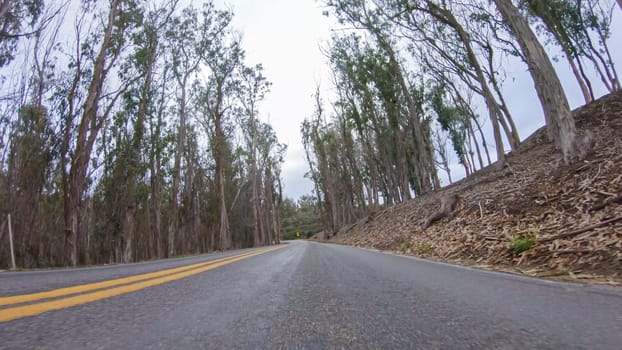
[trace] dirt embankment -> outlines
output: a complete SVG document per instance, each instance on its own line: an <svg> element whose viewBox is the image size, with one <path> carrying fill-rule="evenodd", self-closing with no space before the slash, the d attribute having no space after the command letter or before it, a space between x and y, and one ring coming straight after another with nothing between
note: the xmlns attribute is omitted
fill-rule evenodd
<svg viewBox="0 0 622 350"><path fill-rule="evenodd" d="M595 283L622 284L622 92L606 96L573 112L580 130L589 130L594 136L595 148L587 160L568 166L561 165L561 157L548 140L544 129L538 130L521 144L518 151L508 156L508 166L503 169L488 167L468 178L442 190L383 210L341 230L331 241L344 244L394 251L398 253L481 267L522 272L529 275L577 280ZM455 209L455 214L432 223L426 230L421 229L426 219L438 209L442 198L456 194L460 197ZM527 251L519 251L530 246Z"/></svg>

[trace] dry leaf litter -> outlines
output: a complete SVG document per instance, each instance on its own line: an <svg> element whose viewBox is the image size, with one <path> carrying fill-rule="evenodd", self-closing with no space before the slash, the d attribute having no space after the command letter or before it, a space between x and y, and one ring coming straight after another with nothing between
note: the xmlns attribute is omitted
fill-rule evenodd
<svg viewBox="0 0 622 350"><path fill-rule="evenodd" d="M423 196L372 214L356 223L344 228L331 238L331 242L385 250L437 260L492 269L517 272L540 277L576 280L593 283L622 284L622 92L605 97L574 111L578 129L593 133L595 143L594 150L586 160L569 166L562 165L560 155L548 140L544 128L537 131L523 142L517 151L508 155L508 165L502 169L488 167L459 182L433 194ZM436 222L424 231L421 227L427 216L438 209L441 197L455 193L461 198L454 215ZM517 254L509 247L517 237L534 237L536 246L525 252Z"/></svg>

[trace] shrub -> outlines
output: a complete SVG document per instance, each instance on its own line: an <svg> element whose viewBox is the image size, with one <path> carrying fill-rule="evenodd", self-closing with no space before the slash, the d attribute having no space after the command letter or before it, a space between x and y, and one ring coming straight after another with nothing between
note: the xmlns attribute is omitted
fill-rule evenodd
<svg viewBox="0 0 622 350"><path fill-rule="evenodd" d="M512 241L510 245L510 249L512 250L513 254L517 255L531 249L535 246L535 237L533 236L519 236Z"/></svg>

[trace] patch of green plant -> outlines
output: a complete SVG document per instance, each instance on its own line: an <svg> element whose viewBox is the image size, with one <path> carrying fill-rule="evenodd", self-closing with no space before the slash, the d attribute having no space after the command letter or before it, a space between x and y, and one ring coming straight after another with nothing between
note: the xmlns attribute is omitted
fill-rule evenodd
<svg viewBox="0 0 622 350"><path fill-rule="evenodd" d="M519 236L512 240L511 245L510 243L510 248L514 255L517 255L531 249L535 246L535 237L533 236Z"/></svg>

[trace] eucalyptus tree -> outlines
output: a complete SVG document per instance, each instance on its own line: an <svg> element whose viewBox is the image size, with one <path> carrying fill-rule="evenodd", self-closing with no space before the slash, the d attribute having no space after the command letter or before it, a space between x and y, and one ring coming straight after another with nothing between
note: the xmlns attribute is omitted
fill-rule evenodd
<svg viewBox="0 0 622 350"><path fill-rule="evenodd" d="M325 120L323 105L320 96L316 93L316 111L314 115L303 123L301 128L306 153L316 190L323 225L327 233L334 232L344 225L351 223L361 217L367 209L364 188L366 184L371 192L379 190L368 182L363 170L367 166L361 153L361 144L371 142L353 133L353 123L351 111L357 108L355 101L340 100L336 103L331 123ZM373 146L369 151L375 161L370 166L377 166L380 162L376 161L379 150ZM393 155L389 151L385 156L387 164L395 164ZM344 81L344 84L352 84L352 81ZM382 175L390 175L381 170ZM363 130L363 124L357 127ZM331 59L335 63L335 56Z"/></svg>
<svg viewBox="0 0 622 350"><path fill-rule="evenodd" d="M14 59L19 39L33 34L36 30L37 23L42 15L45 7L43 0L27 0L23 1L5 0L0 1L0 67L5 66Z"/></svg>
<svg viewBox="0 0 622 350"><path fill-rule="evenodd" d="M367 124L377 125L375 104L371 102L373 94L371 90L370 68L367 64L374 65L371 55L367 56L368 62L364 61L366 56L360 49L360 38L355 36L345 37L334 37L329 55L334 77L333 85L341 87L338 91L338 99L334 104L335 114L339 121L340 132L345 142L346 161L353 176L354 187L352 192L357 194L359 206L363 207L367 206L360 188L363 184L363 176L361 168L368 166L374 168L383 166L376 156L376 147L371 146L374 133L374 128ZM366 164L359 164L355 154L353 138L350 134L350 129L354 129L358 143L364 150ZM376 190L375 186L371 184L370 192ZM366 52L371 54L371 50Z"/></svg>
<svg viewBox="0 0 622 350"><path fill-rule="evenodd" d="M479 120L479 117L472 107L475 103L473 101L473 96L468 91L464 93L454 86L452 86L450 95L454 105L455 105L464 113L469 116L465 121L469 138L468 144L470 148L475 148L475 152L477 156L480 169L492 163L489 150L488 150L486 138ZM482 154L475 131L477 130L480 142L481 141L486 159L486 163L484 163ZM473 153L471 149L470 153L470 154L473 159ZM474 158L471 164L475 164Z"/></svg>
<svg viewBox="0 0 622 350"><path fill-rule="evenodd" d="M508 109L501 107L505 104L498 102L493 91L495 90L503 102L503 97L494 78L495 73L493 69L486 70L486 62L491 63L493 52L486 50L477 50L477 45L489 45L489 39L477 34L480 28L467 28L470 19L462 19L459 14L463 17L474 16L465 7L458 4L442 2L438 4L432 1L414 1L407 4L397 1L386 1L382 2L384 16L391 20L399 29L401 33L415 45L412 51L419 56L419 60L423 63L429 72L439 72L443 75L449 73L463 81L471 89L481 95L486 105L493 130L498 160L503 163L505 155L500 129L503 125L508 142L512 149L516 148L520 140L510 113ZM397 17L396 13L405 13Z"/></svg>
<svg viewBox="0 0 622 350"><path fill-rule="evenodd" d="M66 227L65 248L66 264L74 266L78 265L78 249L81 229L80 214L83 204L83 195L88 185L88 173L93 147L101 129L109 116L124 88L105 93L104 84L127 43L125 35L136 23L132 14L137 4L132 1L111 0L107 7L103 10L107 17L100 31L90 33L92 41L86 45L80 41L80 35L76 47L76 55L71 65L76 71L66 91L66 99L62 112L65 116L60 166L63 183L64 201L64 218ZM80 89L82 85L87 87L82 100ZM99 43L99 48L92 51L89 45ZM94 4L86 4L85 6L97 6Z"/></svg>
<svg viewBox="0 0 622 350"><path fill-rule="evenodd" d="M588 103L594 99L594 94L591 82L587 76L578 52L571 41L564 22L575 22L581 18L575 18L581 16L569 6L571 1L552 1L545 6L539 2L529 0L524 2L532 14L541 20L545 27L544 32L551 35L561 48L582 92L585 102Z"/></svg>
<svg viewBox="0 0 622 350"><path fill-rule="evenodd" d="M383 191L388 201L399 200L399 185L394 173L407 174L408 170L403 167L403 161L397 165L396 161L403 159L405 148L395 144L400 137L401 125L404 119L396 103L399 98L396 94L397 89L387 65L383 65L384 58L381 52L362 42L360 37L352 35L333 38L330 59L334 74L335 86L339 86L339 99L334 103L335 127L345 153L344 164L349 165L346 169L355 177L354 182L361 181L362 177L354 158L354 143L349 129L354 129L359 143L364 150L366 167L373 170L378 169L378 173L385 184ZM359 185L350 184L352 193L359 193ZM369 189L374 192L379 191L377 182ZM399 147L401 156L396 153ZM410 190L407 185L404 190ZM362 194L356 195L361 198ZM393 122L389 123L390 118Z"/></svg>
<svg viewBox="0 0 622 350"><path fill-rule="evenodd" d="M411 190L416 194L422 193L420 179L424 177L420 165L410 160L415 153L416 145L412 134L413 126L407 111L400 106L403 99L400 93L401 89L395 80L394 69L386 62L388 58L383 51L362 42L360 37L350 36L334 37L329 55L334 72L334 84L340 87L338 99L334 104L334 128L336 135L335 139L341 143L340 154L342 164L341 187L349 188L344 200L344 209L349 213L365 209L367 205L364 193L366 187L369 204L376 207L379 203L377 193L382 191L385 203L399 202L411 197Z"/></svg>
<svg viewBox="0 0 622 350"><path fill-rule="evenodd" d="M438 166L446 172L448 178L449 184L452 184L453 182L451 175L451 170L449 164L449 156L447 150L447 135L443 135L440 131L436 131L434 135L434 141L435 151L438 156L439 160L437 160Z"/></svg>
<svg viewBox="0 0 622 350"><path fill-rule="evenodd" d="M165 244L168 240L168 234L164 240L163 215L163 207L165 204L165 183L166 165L174 152L174 142L175 136L174 132L167 128L166 119L170 111L168 107L171 97L169 93L169 79L171 72L171 67L163 63L163 68L158 86L154 93L154 105L153 112L149 116L149 135L148 142L150 194L149 199L149 209L151 213L150 230L154 234L155 248L155 256L162 259L168 252ZM165 60L168 56L163 55Z"/></svg>
<svg viewBox="0 0 622 350"><path fill-rule="evenodd" d="M203 57L202 62L207 68L208 73L200 99L205 108L202 122L210 138L210 147L215 165L214 174L214 181L216 185L217 205L219 218L218 227L219 236L218 243L218 248L222 250L230 249L232 245L228 208L226 203L227 199L226 184L227 180L226 173L229 163L231 148L227 138L227 130L235 100L235 94L237 86L236 74L241 67L244 57L244 53L240 46L239 39L234 36L229 28L232 13L224 11L218 11L213 18L205 18L201 25L201 31L212 35L208 37L208 45Z"/></svg>
<svg viewBox="0 0 622 350"><path fill-rule="evenodd" d="M198 93L196 101L198 108L196 112L197 121L204 129L213 166L210 172L214 176L211 180L213 191L212 211L215 217L216 249L224 249L239 247L267 245L278 241L280 226L279 210L281 198L280 169L285 149L278 141L272 128L259 120L258 105L268 92L270 84L264 76L260 64L250 68L243 63L244 55L235 36L224 36L220 42L214 42L211 50L207 53L205 62L209 73L206 80L196 85Z"/></svg>
<svg viewBox="0 0 622 350"><path fill-rule="evenodd" d="M316 110L311 118L305 119L301 125L301 131L303 144L310 169L309 175L314 182L317 201L323 228L330 233L336 232L339 227L335 224L336 219L337 205L335 195L333 180L335 174L329 174L329 169L327 157L325 149L326 145L326 139L323 135L325 131L324 112L324 108L318 88L315 95Z"/></svg>
<svg viewBox="0 0 622 350"><path fill-rule="evenodd" d="M21 37L22 43L21 62L15 61L4 67L4 71L10 71L9 75L3 78L6 95L1 98L2 112L0 119L1 133L0 140L2 171L0 191L6 200L1 207L3 212L11 214L18 266L44 266L47 262L57 262L57 255L48 254L55 242L58 225L48 225L46 221L51 217L62 217L57 205L46 205L48 197L54 193L54 178L53 165L58 159L58 140L55 130L57 121L54 117L54 107L50 98L58 79L58 69L56 64L59 56L58 41L61 19L58 17L48 18L45 32L40 21L36 26L40 29L29 35ZM49 17L47 13L59 10L51 5L40 17L45 18ZM16 75L20 78L12 80Z"/></svg>
<svg viewBox="0 0 622 350"><path fill-rule="evenodd" d="M539 29L560 47L578 83L587 104L594 99L594 89L586 70L586 63L590 61L603 84L610 92L620 89L619 79L607 41L611 34L612 9L614 5L608 1L586 0L557 0L544 2L531 0L524 0L521 4L531 16L537 18L541 24Z"/></svg>
<svg viewBox="0 0 622 350"><path fill-rule="evenodd" d="M153 111L154 81L156 73L158 56L162 53L162 41L160 35L169 24L177 5L178 0L170 0L160 5L147 9L137 8L136 16L143 17L140 12L144 12L144 18L140 18L140 30L133 33L131 37L134 51L128 59L122 72L123 75L137 75L138 79L130 85L124 95L124 108L122 112L126 119L131 119L132 124L125 140L120 140L120 153L114 165L117 178L115 185L119 195L116 207L122 209L120 228L122 245L122 262L133 262L133 243L135 239L135 217L139 204L137 196L138 183L145 173L147 166L141 161L143 157L143 145L145 138L147 123L147 116Z"/></svg>
<svg viewBox="0 0 622 350"><path fill-rule="evenodd" d="M420 169L422 174L418 178L421 184L421 192L424 193L440 186L433 158L432 144L429 133L422 121L423 112L415 100L403 66L396 50L396 45L390 35L391 27L387 22L382 20L381 13L377 7L369 8L365 0L328 0L327 5L332 8L340 21L354 25L358 28L367 30L375 40L379 48L385 52L388 57L389 66L399 89L401 95L404 100L409 120L412 125L416 150L414 155L416 164Z"/></svg>
<svg viewBox="0 0 622 350"><path fill-rule="evenodd" d="M239 78L239 83L237 86L237 92L241 107L239 113L242 130L246 144L247 162L249 169L249 181L251 188L251 208L253 220L253 241L255 245L259 245L265 242L264 218L262 214L261 205L261 183L267 184L267 179L262 179L259 169L267 165L268 159L260 160L259 148L261 147L262 138L260 134L262 125L258 119L258 104L265 96L269 91L270 84L262 73L263 69L261 65L257 65L254 67L244 67L240 69Z"/></svg>
<svg viewBox="0 0 622 350"><path fill-rule="evenodd" d="M202 22L209 23L219 18L221 12L216 9L212 1L205 3L200 12L192 7L185 8L180 16L174 17L168 26L165 34L167 44L170 48L171 66L171 72L177 84L177 110L176 114L178 121L174 153L174 166L172 172L172 181L169 204L169 213L167 241L167 256L175 255L176 237L179 226L179 198L182 175L182 163L184 159L184 146L186 141L189 95L191 85L202 63L211 40L220 34L220 27L210 28L202 28ZM209 33L203 29L210 29Z"/></svg>
<svg viewBox="0 0 622 350"><path fill-rule="evenodd" d="M353 78L359 80L357 86L369 85L361 91L368 105L360 110L365 114L370 113L367 117L371 122L379 154L377 159L381 160L387 185L384 191L384 197L389 202L399 202L411 198L411 193L410 179L414 180L413 188L418 195L426 190L425 183L428 178L424 167L417 161L411 168L409 161L409 154L416 154L416 142L412 142L410 135L412 128L410 114L402 106L405 101L401 88L396 80L395 67L391 60L383 51L367 47L362 52L354 53L354 57L356 67ZM338 129L345 128L346 121L339 121ZM351 115L355 124L359 124L355 116ZM343 133L346 137L342 141L346 142L350 137ZM373 100L369 100L370 96L365 94L373 94ZM384 157L379 155L384 153Z"/></svg>
<svg viewBox="0 0 622 350"><path fill-rule="evenodd" d="M443 86L443 91L447 96L453 105L465 116L463 122L468 136L466 144L470 149L474 148L477 156L480 169L492 163L490 155L487 145L486 137L483 131L481 123L477 114L473 107L477 105L473 99L474 91L467 86L462 86L459 82L449 78L441 71L437 71L432 75L431 86L438 85ZM480 141L486 157L486 164L484 162L480 145ZM472 170L476 170L474 158L470 163L473 165ZM472 151L469 151L469 155L473 158Z"/></svg>
<svg viewBox="0 0 622 350"><path fill-rule="evenodd" d="M427 97L430 102L431 108L436 114L437 120L443 130L448 132L450 138L455 152L462 166L464 167L466 176L470 175L472 171L472 166L469 162L466 146L467 142L467 117L459 108L447 104L445 100L445 90L443 85L437 85L432 87Z"/></svg>
<svg viewBox="0 0 622 350"><path fill-rule="evenodd" d="M271 126L264 123L260 123L258 129L258 150L259 162L263 169L262 187L263 191L260 195L262 198L259 215L264 226L262 230L263 234L258 244L254 245L268 245L279 242L279 235L281 230L280 211L280 206L282 199L282 190L280 178L281 174L281 165L283 162L283 157L287 147L279 143L275 133Z"/></svg>
<svg viewBox="0 0 622 350"><path fill-rule="evenodd" d="M335 130L329 125L319 124L322 122L316 119L309 134L312 144L312 151L317 159L319 186L324 195L321 203L323 215L324 228L330 233L335 232L341 227L342 223L339 218L339 210L340 206L339 199L339 185L338 181L340 176L338 168L336 168L334 159L338 156L335 153L339 146Z"/></svg>
<svg viewBox="0 0 622 350"><path fill-rule="evenodd" d="M605 87L611 92L617 91L622 88L621 82L615 66L614 61L608 42L611 37L611 26L613 19L613 5L606 0L575 0L579 9L580 17L581 21L577 22L575 26L568 26L574 30L578 25L579 31L583 34L575 34L573 30L569 30L575 38L576 44L582 56L591 62Z"/></svg>
<svg viewBox="0 0 622 350"><path fill-rule="evenodd" d="M350 189L345 193L344 208L352 218L358 216L357 212L366 211L367 207L364 190L366 178L364 174L366 166L363 162L362 148L362 144L369 141L360 142L362 138L358 135L354 129L354 119L351 115L356 106L349 104L345 98L345 94L341 92L338 100L334 105L334 114L336 117L336 125L338 129L342 145L341 149L343 170L342 177L345 187ZM410 175L411 169L409 168L405 171ZM411 186L407 185L406 187L409 192Z"/></svg>
<svg viewBox="0 0 622 350"><path fill-rule="evenodd" d="M529 26L527 20L510 0L493 0L496 6L506 22L511 33L518 43L525 58L544 112L548 135L555 145L563 154L563 161L567 164L585 157L592 147L588 135L578 136L576 129L575 122L571 112L567 98L558 76L546 52L533 31Z"/></svg>
<svg viewBox="0 0 622 350"><path fill-rule="evenodd" d="M239 41L230 28L232 13L218 9L211 1L199 9L190 8L177 12L177 0L163 0L156 3L128 0L112 0L105 3L88 1L72 7L62 1L47 9L40 14L35 31L24 37L25 60L17 74L20 83L0 103L4 112L0 121L3 130L1 162L5 171L0 172L0 198L8 199L0 209L11 212L14 226L18 231L18 261L25 266L76 265L80 263L127 262L177 254L269 244L278 241L282 192L280 177L285 146L279 143L271 127L259 121L257 104L266 95L269 86L260 66L246 67ZM48 13L63 13L75 17L72 35L58 36L61 17L52 22ZM248 205L231 198L237 192ZM20 62L14 61L2 73L7 71ZM255 210L255 218L250 214L251 203ZM65 40L71 41L71 46L61 45Z"/></svg>
<svg viewBox="0 0 622 350"><path fill-rule="evenodd" d="M210 250L202 243L211 232L207 232L205 216L203 212L210 207L204 203L205 194L209 189L208 169L205 165L205 159L203 156L203 151L200 147L201 139L202 135L199 129L194 125L189 125L186 136L186 141L184 146L185 162L184 160L183 188L180 194L180 204L178 237L176 245L176 251L182 254L206 252Z"/></svg>
<svg viewBox="0 0 622 350"><path fill-rule="evenodd" d="M18 233L15 237L15 246L24 248L17 250L18 266L39 266L44 259L44 238L41 231L44 227L40 221L43 193L49 182L51 164L55 156L56 146L56 139L50 122L47 108L36 104L22 106L18 112L19 116L13 126L6 174L8 191L8 212L12 214L12 223L14 232Z"/></svg>
<svg viewBox="0 0 622 350"><path fill-rule="evenodd" d="M321 213L320 217L322 218L323 226L328 228L328 224L323 213L323 193L321 188L320 175L318 167L318 162L316 158L313 146L317 125L317 119L305 119L301 124L300 129L303 147L305 153L305 157L309 166L309 172L305 173L305 177L310 179L314 185L314 191L317 202L317 208ZM323 112L323 106L318 86L315 93L316 111L317 115L321 117Z"/></svg>

